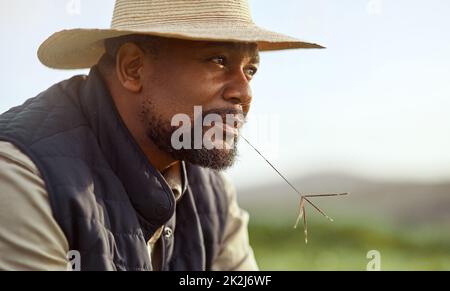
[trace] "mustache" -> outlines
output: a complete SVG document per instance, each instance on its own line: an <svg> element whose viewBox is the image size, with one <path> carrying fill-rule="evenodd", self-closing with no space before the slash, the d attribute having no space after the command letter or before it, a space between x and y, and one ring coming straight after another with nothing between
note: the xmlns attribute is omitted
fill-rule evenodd
<svg viewBox="0 0 450 291"><path fill-rule="evenodd" d="M235 118L235 121L242 125L246 123L247 121L247 113L242 110L223 108L225 109L213 109L206 111L202 112L202 120L204 120L206 116L211 115L217 115L221 117L223 121L227 121L227 117L231 116L231 117Z"/></svg>
<svg viewBox="0 0 450 291"><path fill-rule="evenodd" d="M213 109L206 111L203 112L203 118L207 115L211 114L215 114L223 116L226 116L227 114L232 115L241 115L245 117L247 116L247 112L246 114L243 110L232 109L228 109L224 108L225 109Z"/></svg>
<svg viewBox="0 0 450 291"><path fill-rule="evenodd" d="M242 110L234 109L223 108L221 109L213 109L205 111L195 112L194 115L189 117L191 122L190 129L194 133L196 123L203 127L204 122L207 118L213 122L217 125L215 121L216 121L215 117L220 117L220 123L226 124L232 127L236 128L240 128L244 126L247 122L247 113ZM183 121L182 124L176 125L172 125L173 130L178 130L184 123Z"/></svg>

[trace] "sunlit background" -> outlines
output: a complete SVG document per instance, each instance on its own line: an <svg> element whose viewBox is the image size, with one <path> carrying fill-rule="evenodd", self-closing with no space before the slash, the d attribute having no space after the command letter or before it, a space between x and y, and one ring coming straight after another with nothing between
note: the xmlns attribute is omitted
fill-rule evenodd
<svg viewBox="0 0 450 291"><path fill-rule="evenodd" d="M228 173L236 186L242 206L251 213L251 238L259 264L264 270L347 269L365 270L370 260L365 256L371 249L381 253L381 269L450 269L450 17L450 2L441 0L347 0L343 1L323 0L252 0L251 5L255 22L264 27L326 46L327 50L303 50L263 53L260 71L253 82L254 102L244 134L301 191L309 193L350 192L348 197L315 200L336 220L332 224L308 207L309 229L309 244L305 246L302 228L293 230L299 198L264 161L247 145L241 142L238 162ZM54 32L67 28L109 28L114 1L60 0L0 0L1 62L0 112L22 103L58 81L88 71L63 71L48 69L39 63L35 53L41 42Z"/></svg>

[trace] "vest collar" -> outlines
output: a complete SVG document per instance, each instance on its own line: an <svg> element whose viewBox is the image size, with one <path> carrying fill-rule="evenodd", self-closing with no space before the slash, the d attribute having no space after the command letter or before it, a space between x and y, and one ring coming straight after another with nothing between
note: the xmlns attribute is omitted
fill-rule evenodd
<svg viewBox="0 0 450 291"><path fill-rule="evenodd" d="M142 224L146 235L152 235L160 226L164 224L173 216L175 209L175 198L170 188L161 174L149 161L125 125L116 108L111 95L98 69L93 67L80 90L80 98L81 106L104 154L111 168L120 180L126 191L132 204L135 209ZM183 161L182 168L183 192L187 187L186 168Z"/></svg>

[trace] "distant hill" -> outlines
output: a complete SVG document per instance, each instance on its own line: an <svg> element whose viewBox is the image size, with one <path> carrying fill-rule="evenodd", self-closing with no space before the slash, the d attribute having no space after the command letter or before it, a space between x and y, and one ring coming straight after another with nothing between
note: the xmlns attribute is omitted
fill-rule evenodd
<svg viewBox="0 0 450 291"><path fill-rule="evenodd" d="M316 198L315 200L330 216L351 218L380 219L400 224L450 223L450 183L427 184L412 182L387 182L372 180L354 176L337 173L324 173L296 179L292 182L302 193L336 193L349 192L351 196L339 198ZM250 211L254 217L278 220L295 219L299 200L298 195L281 181L275 184L262 185L255 187L238 189L238 195L242 207Z"/></svg>

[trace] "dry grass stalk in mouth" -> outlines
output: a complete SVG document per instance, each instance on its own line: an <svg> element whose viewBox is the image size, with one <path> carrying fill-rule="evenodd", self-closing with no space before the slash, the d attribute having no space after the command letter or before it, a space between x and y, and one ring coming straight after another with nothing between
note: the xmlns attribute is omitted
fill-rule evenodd
<svg viewBox="0 0 450 291"><path fill-rule="evenodd" d="M308 242L307 220L305 204L306 201L309 204L317 211L330 221L333 222L334 220L330 217L322 210L308 198L328 197L345 196L349 193L323 194L316 194L304 195L291 184L285 177L281 172L277 170L275 166L255 147L244 137L241 134L241 138L262 157L277 173L294 191L300 195L301 199L300 198L299 213L294 228L298 228L297 227L300 221L303 217L305 240L306 245Z"/></svg>

